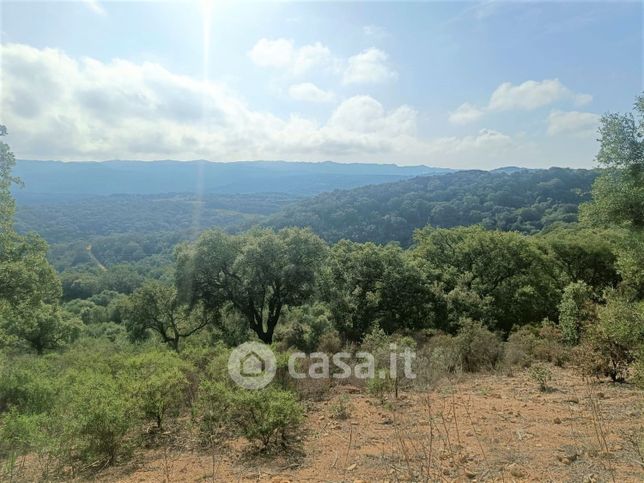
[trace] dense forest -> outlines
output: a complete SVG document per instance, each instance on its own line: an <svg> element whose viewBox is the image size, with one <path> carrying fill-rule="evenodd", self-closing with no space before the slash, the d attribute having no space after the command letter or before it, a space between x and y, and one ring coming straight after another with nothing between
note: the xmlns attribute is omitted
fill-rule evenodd
<svg viewBox="0 0 644 483"><path fill-rule="evenodd" d="M305 199L272 215L265 225L277 228L288 226L308 226L325 239L332 242L345 239L361 242L369 241L384 243L395 240L407 246L411 243L414 230L429 225L446 228L479 224L486 228L532 234L559 222L576 222L578 204L590 200L590 187L598 174L594 171L552 168L547 170L520 170L508 173L504 172L467 171L451 173L440 176L418 177L400 182L321 194L311 199Z"/></svg>
<svg viewBox="0 0 644 483"><path fill-rule="evenodd" d="M507 173L461 172L330 193L286 207L259 226L227 232L217 210L242 211L234 198L215 198L203 218L221 225L190 238L191 198L115 198L123 207L102 219L103 199L59 215L23 212L20 224L15 223L16 204L12 196L14 157L6 143L0 144L0 453L7 475L20 471L19 457L37 454L42 477L82 478L128 457L129 450L171 423L198 436L204 447L224 446L231 436L242 437L263 449L297 442L293 431L300 425L311 390L280 376L261 392L240 390L224 375L230 348L252 339L272 345L283 370L291 350L334 353L344 348L356 357L360 348L378 355L393 342L415 348L423 372L415 384L430 384L436 373L472 372L535 365L537 377L547 382L542 362L573 366L585 375L620 382L644 383L644 97L639 97L633 114L608 114L602 118L598 171L556 169ZM52 240L67 241L73 237L56 232L56 222L80 236L121 232L92 241L49 247L39 235L16 231L40 223ZM364 383L372 394L399 393L397 375ZM285 201L277 195L267 205L259 198L249 211L267 215ZM135 228L118 230L119 220L129 221ZM163 235L148 232L147 217ZM89 223L106 224L97 231L78 222ZM170 221L172 216L186 221L176 227ZM130 206L140 202L143 216Z"/></svg>

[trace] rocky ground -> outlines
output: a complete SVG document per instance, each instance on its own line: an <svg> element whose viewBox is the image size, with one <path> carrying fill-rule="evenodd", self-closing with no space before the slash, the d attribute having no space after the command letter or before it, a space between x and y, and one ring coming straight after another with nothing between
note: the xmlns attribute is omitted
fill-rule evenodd
<svg viewBox="0 0 644 483"><path fill-rule="evenodd" d="M322 401L308 403L307 418L301 435L289 451L260 455L240 439L210 452L177 435L170 435L173 444L138 450L128 463L104 471L96 477L102 481L143 482L176 481L366 482L387 481L541 481L616 482L643 481L644 398L642 392L629 385L584 380L571 371L554 367L550 390L542 393L527 371L517 371L511 376L497 374L464 376L453 380L445 380L429 391L404 391L396 401L393 397L382 401L353 386L335 386ZM345 408L346 419L337 416Z"/></svg>

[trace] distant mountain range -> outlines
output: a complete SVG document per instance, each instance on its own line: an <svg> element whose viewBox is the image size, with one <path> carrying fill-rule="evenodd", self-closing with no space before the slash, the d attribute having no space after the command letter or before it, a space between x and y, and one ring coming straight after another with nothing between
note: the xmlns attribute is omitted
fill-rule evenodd
<svg viewBox="0 0 644 483"><path fill-rule="evenodd" d="M366 185L387 183L424 175L447 173L454 170L424 166L399 166L391 164L372 164L323 162L317 163L274 161L226 162L219 163L204 161L156 161L150 162L134 161L74 162L18 160L14 173L25 183L25 188L16 191L16 197L21 201L42 200L44 194L73 198L88 195L184 193L214 193L219 194L280 193L304 196L339 189L347 189Z"/></svg>

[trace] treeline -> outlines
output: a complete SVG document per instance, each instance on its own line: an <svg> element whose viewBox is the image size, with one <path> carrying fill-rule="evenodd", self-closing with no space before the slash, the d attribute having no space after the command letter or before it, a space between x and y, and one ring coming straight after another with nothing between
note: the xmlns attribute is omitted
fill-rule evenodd
<svg viewBox="0 0 644 483"><path fill-rule="evenodd" d="M336 191L298 202L271 216L265 225L275 228L290 226L310 227L327 241L333 242L345 239L361 242L387 243L396 240L406 246L411 243L414 231L427 225L446 228L479 224L487 229L522 232L530 235L558 223L576 222L579 203L590 201L590 188L598 173L594 171L557 168L546 170L520 170L508 173L504 172L467 171L444 174L440 176L420 177L384 185L362 187L347 191Z"/></svg>

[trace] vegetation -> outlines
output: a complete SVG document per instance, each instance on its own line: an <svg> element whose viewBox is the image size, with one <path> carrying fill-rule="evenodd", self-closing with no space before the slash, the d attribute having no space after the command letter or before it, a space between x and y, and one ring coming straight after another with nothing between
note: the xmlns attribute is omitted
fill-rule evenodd
<svg viewBox="0 0 644 483"><path fill-rule="evenodd" d="M642 382L644 345L643 243L642 128L631 116L606 115L602 122L599 160L605 168L592 186L592 201L582 207L582 223L555 224L575 219L575 204L587 196L574 192L573 186L588 186L597 173L555 170L509 174L458 173L379 187L385 197L414 184L434 187L404 200L369 202L373 187L333 196L340 199L362 193L366 211L350 214L350 203L338 215L332 229L312 216L312 228L256 228L236 234L212 228L195 239L170 236L157 241L142 236L131 248L142 251L126 261L128 238L105 239L100 251L111 263L104 265L89 248L88 259L65 266L60 276L46 258L47 244L35 234L23 235L14 230L13 156L5 143L0 144L0 457L12 472L18 459L30 454L40 462L43 479L81 477L127 457L132 449L156 436L194 430L212 448L224 444L229 437L241 437L262 451L296 445L309 391L299 381L282 378L291 349L330 354L345 348L355 366L361 351L370 351L379 370L387 366L390 344L417 351L417 387L431 386L449 373L527 369L541 390L546 390L553 373L549 366L573 363L587 376ZM249 391L234 387L226 375L230 347L251 340L272 344L278 358L278 377L263 390ZM445 205L430 205L433 215L475 226L436 227L411 216L401 224L381 224L374 213L401 209L442 186L458 208L454 213ZM384 372L369 381L353 380L383 402L404 390L399 372ZM330 411L337 420L350 416L344 400ZM466 179L474 182L471 201L460 191ZM327 242L358 227L345 241ZM291 222L297 226L299 205L294 205ZM332 382L324 381L316 391L326 391ZM58 250L56 257L64 265L67 256ZM412 240L405 237L419 224ZM639 99L635 111L641 114L643 105Z"/></svg>

